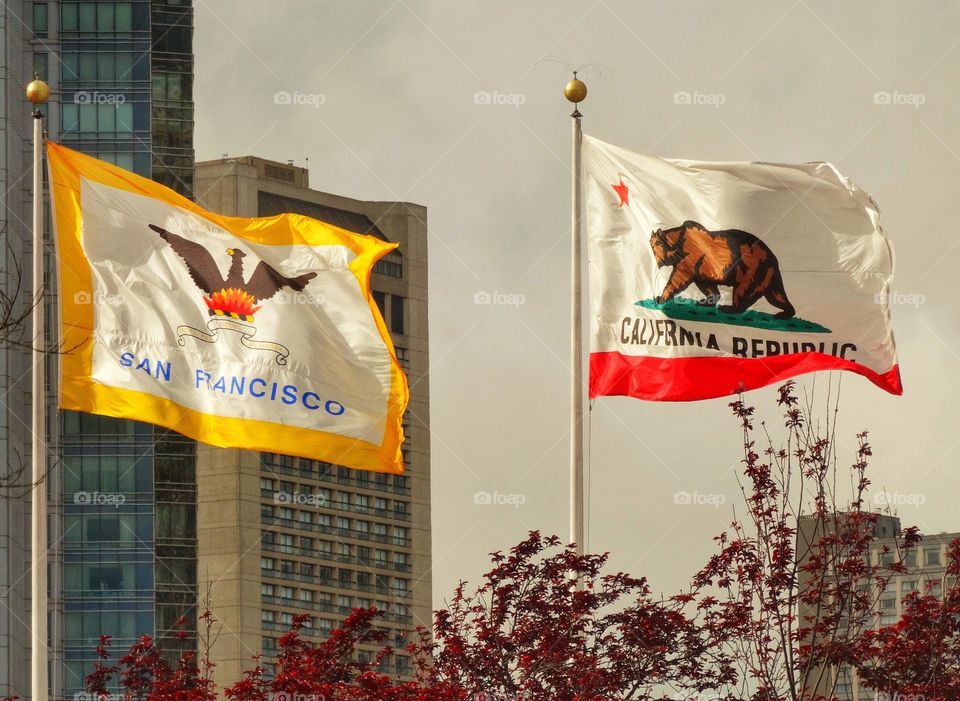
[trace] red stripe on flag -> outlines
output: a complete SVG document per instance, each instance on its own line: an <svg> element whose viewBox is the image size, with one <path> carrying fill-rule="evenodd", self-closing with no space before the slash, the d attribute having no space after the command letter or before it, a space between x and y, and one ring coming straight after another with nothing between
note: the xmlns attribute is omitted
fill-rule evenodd
<svg viewBox="0 0 960 701"><path fill-rule="evenodd" d="M749 390L780 382L801 374L827 370L848 370L864 376L882 389L895 395L903 393L898 364L882 374L849 360L820 353L802 353L751 359L725 357L665 358L646 356L629 356L614 352L590 353L589 397L608 396L627 396L654 401L692 401L732 395L737 393L739 387Z"/></svg>

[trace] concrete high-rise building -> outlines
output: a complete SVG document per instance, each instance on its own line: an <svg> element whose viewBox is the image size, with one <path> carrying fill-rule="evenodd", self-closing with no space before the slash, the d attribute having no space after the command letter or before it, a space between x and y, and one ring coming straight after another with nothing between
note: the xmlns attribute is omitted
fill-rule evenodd
<svg viewBox="0 0 960 701"><path fill-rule="evenodd" d="M876 598L876 608L874 612L874 625L876 629L895 624L904 612L903 600L910 594L917 591L939 597L954 584L946 578L947 553L949 545L960 533L942 533L934 535L924 535L921 543L903 556L908 572L891 574L885 589ZM807 691L828 695L832 692L839 701L873 701L876 692L861 687L855 671L847 667L826 669L824 674L811 675L810 680L820 679L819 687ZM875 541L870 552L871 564L883 566L899 560L897 540L901 533L901 522L898 516L878 514L874 531ZM824 524L813 516L800 517L798 527L798 557L803 558L805 552L809 555L807 546L823 535ZM812 620L815 614L811 606L801 603L799 610L800 620ZM807 579L801 573L799 588L804 589ZM872 583L863 582L864 587Z"/></svg>
<svg viewBox="0 0 960 701"><path fill-rule="evenodd" d="M52 87L44 125L51 139L154 179L191 197L193 188L193 13L191 0L99 0L15 1L0 3L0 91L0 194L1 200L0 289L10 297L18 293L18 309L29 308L31 240L30 219L32 148L32 118L22 90L36 73ZM175 646L170 631L179 615L188 615L186 646L195 645L196 567L195 498L195 443L168 431L137 423L55 410L53 405L57 358L53 354L48 361L49 412L50 654L51 699L69 698L83 687L100 633L113 635L115 648L128 646L144 633ZM29 468L0 499L0 694L29 698L30 520ZM0 480L30 461L30 355L24 348L4 344L0 352ZM55 287L48 224L48 289ZM48 334L57 315L48 298ZM24 272L19 290L16 261Z"/></svg>
<svg viewBox="0 0 960 701"><path fill-rule="evenodd" d="M377 264L372 277L373 293L393 338L399 362L407 374L412 398L404 419L404 475L388 475L352 470L321 462L278 455L200 447L198 461L198 574L201 593L209 591L212 609L224 626L212 651L219 683L235 682L250 665L251 656L262 651L269 670L280 638L296 614L309 615L308 635L317 642L355 607L375 606L386 614L382 625L390 634L388 642L400 649L389 672L406 674L409 662L402 651L406 632L418 625L431 625L431 553L426 208L403 202L366 202L310 190L307 169L251 156L197 163L195 185L196 201L210 211L245 217L269 216L284 212L300 213L358 233L372 235L401 245ZM360 652L370 660L373 649Z"/></svg>

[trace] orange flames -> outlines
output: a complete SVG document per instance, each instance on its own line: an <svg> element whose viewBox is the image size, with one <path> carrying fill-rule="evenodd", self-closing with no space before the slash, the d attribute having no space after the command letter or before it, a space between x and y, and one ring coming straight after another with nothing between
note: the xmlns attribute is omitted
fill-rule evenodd
<svg viewBox="0 0 960 701"><path fill-rule="evenodd" d="M233 313L242 316L252 317L261 307L255 305L256 299L248 293L236 288L227 288L216 292L209 298L203 298L210 311L220 311L227 314Z"/></svg>

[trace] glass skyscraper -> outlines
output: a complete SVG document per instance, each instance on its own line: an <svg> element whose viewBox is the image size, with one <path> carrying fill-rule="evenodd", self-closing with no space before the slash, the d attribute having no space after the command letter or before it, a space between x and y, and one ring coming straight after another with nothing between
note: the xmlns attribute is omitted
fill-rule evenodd
<svg viewBox="0 0 960 701"><path fill-rule="evenodd" d="M50 677L52 698L70 698L83 688L83 676L90 672L99 635L113 635L115 650L126 648L144 633L159 638L168 649L196 645L196 443L168 431L135 422L50 410L48 427L50 480ZM5 2L0 10L3 39L3 142L0 164L5 244L0 285L9 296L16 291L15 261L29 271L30 245L30 115L22 90L35 73L51 85L51 99L43 109L49 138L158 181L187 196L193 196L193 9L190 0L62 1L56 2ZM23 526L29 522L30 497L27 476L20 476L9 498L0 502L0 693L29 698L29 534ZM29 459L29 354L23 349L7 346L0 353L0 391L3 397L0 438L5 465L0 480ZM180 642L171 635L182 616L187 637ZM48 379L56 378L56 356L48 361ZM21 282L21 298L28 297L30 279Z"/></svg>

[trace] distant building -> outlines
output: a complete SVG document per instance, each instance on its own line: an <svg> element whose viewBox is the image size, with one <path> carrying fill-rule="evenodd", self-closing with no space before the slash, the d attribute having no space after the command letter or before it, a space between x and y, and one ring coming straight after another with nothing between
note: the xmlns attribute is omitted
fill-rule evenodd
<svg viewBox="0 0 960 701"><path fill-rule="evenodd" d="M366 202L309 190L307 169L254 157L240 157L197 163L194 189L198 203L210 211L245 217L269 216L284 212L300 213L358 233L400 243L400 248L377 263L371 284L410 384L411 402L404 419L406 475L389 475L353 470L312 460L198 446L198 569L201 594L209 588L213 611L224 626L212 654L219 684L228 684L240 679L252 656L262 650L268 667L275 657L278 638L287 631L294 614L310 616L309 637L319 642L355 607L374 606L387 613L382 625L391 633L388 642L400 650L388 672L406 674L410 667L403 650L406 632L432 621L427 283L427 228L425 207L401 202ZM374 649L363 651L360 656L371 660Z"/></svg>
<svg viewBox="0 0 960 701"><path fill-rule="evenodd" d="M947 549L952 540L960 537L960 533L942 533L935 535L924 535L921 543L905 555L905 562L909 573L893 575L878 599L874 625L877 629L897 623L904 610L903 601L911 592L918 591L942 597L944 592L953 583L946 580ZM861 688L856 673L851 669L843 667L827 670L815 693L828 693L836 681L834 693L840 701L872 701L875 695L873 691ZM892 564L897 556L896 539L901 533L900 517L878 513L874 535L877 539L871 552L871 563L877 565ZM816 517L804 516L799 519L797 555L802 560L806 551L806 545L823 535L823 527ZM812 608L801 603L799 610L801 619L810 619L813 615ZM801 575L799 586L802 591L807 579ZM890 548L891 552L883 553L884 546Z"/></svg>

